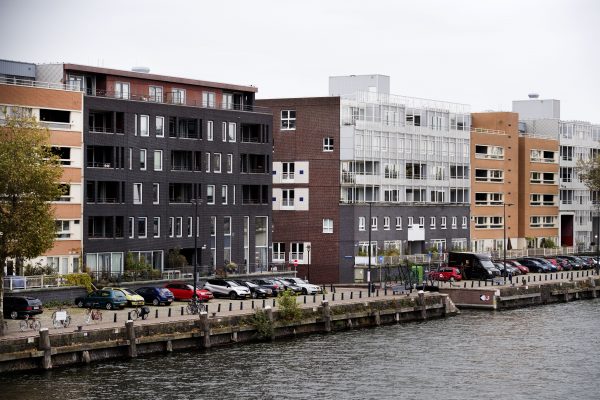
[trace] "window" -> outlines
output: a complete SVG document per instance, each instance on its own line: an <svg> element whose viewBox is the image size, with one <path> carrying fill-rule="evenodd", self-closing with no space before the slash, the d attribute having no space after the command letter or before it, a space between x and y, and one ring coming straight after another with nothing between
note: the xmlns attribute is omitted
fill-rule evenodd
<svg viewBox="0 0 600 400"><path fill-rule="evenodd" d="M450 178L453 179L468 179L469 177L469 170L467 166L459 165L451 165L450 168ZM442 176L437 180L444 180L444 178L443 173Z"/></svg>
<svg viewBox="0 0 600 400"><path fill-rule="evenodd" d="M504 170L493 170L495 169L490 170L484 169L475 169L475 181L482 182L496 182L496 183L504 181Z"/></svg>
<svg viewBox="0 0 600 400"><path fill-rule="evenodd" d="M129 170L132 170L133 168L133 148L130 147L129 150Z"/></svg>
<svg viewBox="0 0 600 400"><path fill-rule="evenodd" d="M442 229L446 229L447 225L447 217L443 216L441 216L440 219L440 228Z"/></svg>
<svg viewBox="0 0 600 400"><path fill-rule="evenodd" d="M223 93L222 96L222 108L225 109L233 109L234 104L233 103L233 94L229 93Z"/></svg>
<svg viewBox="0 0 600 400"><path fill-rule="evenodd" d="M296 128L296 111L294 110L282 110L281 113L281 130L295 130Z"/></svg>
<svg viewBox="0 0 600 400"><path fill-rule="evenodd" d="M534 216L530 217L530 227L535 228L554 228L556 227L557 217L555 216Z"/></svg>
<svg viewBox="0 0 600 400"><path fill-rule="evenodd" d="M294 205L294 198L295 194L293 189L285 189L283 190L282 191L282 206L285 207L293 207Z"/></svg>
<svg viewBox="0 0 600 400"><path fill-rule="evenodd" d="M323 138L323 151L326 152L332 152L334 149L334 138L330 137L327 137Z"/></svg>
<svg viewBox="0 0 600 400"><path fill-rule="evenodd" d="M160 116L157 116L155 119L155 133L156 137L164 137L164 117Z"/></svg>
<svg viewBox="0 0 600 400"><path fill-rule="evenodd" d="M207 140L209 141L213 141L214 135L214 122L212 121L207 121Z"/></svg>
<svg viewBox="0 0 600 400"><path fill-rule="evenodd" d="M214 108L215 106L215 93L213 92L203 92L202 95L202 106L205 107Z"/></svg>
<svg viewBox="0 0 600 400"><path fill-rule="evenodd" d="M377 231L378 229L378 217L371 217L371 230L373 231Z"/></svg>
<svg viewBox="0 0 600 400"><path fill-rule="evenodd" d="M55 237L58 239L66 239L70 238L70 221L68 220L55 220L56 232Z"/></svg>
<svg viewBox="0 0 600 400"><path fill-rule="evenodd" d="M359 231L365 231L365 217L359 217L359 222L358 227Z"/></svg>
<svg viewBox="0 0 600 400"><path fill-rule="evenodd" d="M436 229L436 218L437 217L434 216L430 217L430 229Z"/></svg>
<svg viewBox="0 0 600 400"><path fill-rule="evenodd" d="M545 184L556 184L555 178L556 180L556 178L554 173L547 172L541 173L543 172L531 172L530 178L530 182L532 183Z"/></svg>
<svg viewBox="0 0 600 400"><path fill-rule="evenodd" d="M414 218L412 217L408 217L408 227L411 228L412 228L412 227L414 224Z"/></svg>
<svg viewBox="0 0 600 400"><path fill-rule="evenodd" d="M228 204L228 186L226 185L222 185L221 196L221 203L224 205Z"/></svg>
<svg viewBox="0 0 600 400"><path fill-rule="evenodd" d="M462 219L462 229L467 229L468 225L468 220L467 216L463 216Z"/></svg>
<svg viewBox="0 0 600 400"><path fill-rule="evenodd" d="M477 145L475 147L475 158L492 159L504 159L504 148L499 146Z"/></svg>
<svg viewBox="0 0 600 400"><path fill-rule="evenodd" d="M160 199L159 195L160 197L159 183L153 183L153 204L159 204Z"/></svg>
<svg viewBox="0 0 600 400"><path fill-rule="evenodd" d="M162 102L163 100L163 88L158 86L149 86L149 101L156 102Z"/></svg>
<svg viewBox="0 0 600 400"><path fill-rule="evenodd" d="M147 150L145 149L140 149L140 170L146 170L147 152Z"/></svg>
<svg viewBox="0 0 600 400"><path fill-rule="evenodd" d="M295 163L293 162L283 162L282 165L282 180L293 180L294 178Z"/></svg>
<svg viewBox="0 0 600 400"><path fill-rule="evenodd" d="M140 118L140 136L144 137L148 137L149 135L149 116L147 115L141 115Z"/></svg>
<svg viewBox="0 0 600 400"><path fill-rule="evenodd" d="M488 193L477 192L475 195L475 205L485 205L487 206L492 205L502 205L504 201L503 193Z"/></svg>
<svg viewBox="0 0 600 400"><path fill-rule="evenodd" d="M142 183L134 183L133 186L133 204L142 204Z"/></svg>
<svg viewBox="0 0 600 400"><path fill-rule="evenodd" d="M182 224L183 226L183 218L181 217L176 217L175 222L175 231L176 237L182 237L183 235L182 228L183 230Z"/></svg>
<svg viewBox="0 0 600 400"><path fill-rule="evenodd" d="M138 217L137 220L137 230L138 238L146 238L147 236L147 217Z"/></svg>
<svg viewBox="0 0 600 400"><path fill-rule="evenodd" d="M168 233L169 237L174 237L175 217L170 217L169 220L169 231Z"/></svg>
<svg viewBox="0 0 600 400"><path fill-rule="evenodd" d="M154 150L154 171L162 171L162 159L163 151L161 150Z"/></svg>
<svg viewBox="0 0 600 400"><path fill-rule="evenodd" d="M478 229L495 229L502 228L503 226L503 217L475 217L475 228Z"/></svg>
<svg viewBox="0 0 600 400"><path fill-rule="evenodd" d="M193 216L192 218L191 216L187 218L187 235L188 237L192 237L193 235Z"/></svg>
<svg viewBox="0 0 600 400"><path fill-rule="evenodd" d="M458 217L454 216L452 217L451 218L451 228L453 229L457 229L457 218Z"/></svg>
<svg viewBox="0 0 600 400"><path fill-rule="evenodd" d="M186 102L185 97L186 93L184 89L173 88L172 91L172 103L175 104L185 104Z"/></svg>
<svg viewBox="0 0 600 400"><path fill-rule="evenodd" d="M206 154L206 172L211 172L211 154L212 153L208 152Z"/></svg>
<svg viewBox="0 0 600 400"><path fill-rule="evenodd" d="M207 204L215 204L215 200L214 195L215 186L213 185L207 185Z"/></svg>
<svg viewBox="0 0 600 400"><path fill-rule="evenodd" d="M327 218L323 219L323 233L333 233L333 219L330 219Z"/></svg>
<svg viewBox="0 0 600 400"><path fill-rule="evenodd" d="M531 194L530 197L530 205L533 206L555 206L556 204L556 196L552 194Z"/></svg>
<svg viewBox="0 0 600 400"><path fill-rule="evenodd" d="M221 153L214 153L213 156L213 172L217 173L221 173Z"/></svg>
<svg viewBox="0 0 600 400"><path fill-rule="evenodd" d="M222 122L222 141L225 142L226 142L227 138L227 124L226 122Z"/></svg>
<svg viewBox="0 0 600 400"><path fill-rule="evenodd" d="M285 243L281 242L274 242L272 243L273 247L273 251L272 253L273 261L277 261L282 262L280 261L285 261Z"/></svg>
<svg viewBox="0 0 600 400"><path fill-rule="evenodd" d="M230 121L229 125L228 134L228 141L231 142L236 142L236 123L231 123Z"/></svg>
<svg viewBox="0 0 600 400"><path fill-rule="evenodd" d="M130 238L134 238L135 231L134 228L135 222L135 218L133 217L129 217L128 230L128 237Z"/></svg>
<svg viewBox="0 0 600 400"><path fill-rule="evenodd" d="M419 223L420 227L424 227L425 222L425 218L423 217L419 217Z"/></svg>
<svg viewBox="0 0 600 400"><path fill-rule="evenodd" d="M229 174L233 173L233 154L227 154L226 169Z"/></svg>
<svg viewBox="0 0 600 400"><path fill-rule="evenodd" d="M396 230L402 230L402 217L396 217L396 222L395 227L396 225Z"/></svg>
<svg viewBox="0 0 600 400"><path fill-rule="evenodd" d="M153 237L155 238L159 238L160 236L160 217L154 217L153 220Z"/></svg>
<svg viewBox="0 0 600 400"><path fill-rule="evenodd" d="M385 218L384 216L384 230L390 230L390 217L386 216Z"/></svg>
<svg viewBox="0 0 600 400"><path fill-rule="evenodd" d="M571 146L561 146L560 149L560 155L563 161L571 161L573 160L574 152L574 148Z"/></svg>
<svg viewBox="0 0 600 400"><path fill-rule="evenodd" d="M556 161L556 152L553 151L543 150L532 149L530 155L530 161L534 162L555 163Z"/></svg>
<svg viewBox="0 0 600 400"><path fill-rule="evenodd" d="M115 85L115 98L125 99L129 99L130 95L130 87L129 83L125 82L116 82Z"/></svg>

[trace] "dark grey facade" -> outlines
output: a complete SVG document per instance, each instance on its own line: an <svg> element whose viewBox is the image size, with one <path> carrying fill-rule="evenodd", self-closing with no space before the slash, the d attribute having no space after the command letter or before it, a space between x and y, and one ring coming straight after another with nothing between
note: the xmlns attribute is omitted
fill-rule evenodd
<svg viewBox="0 0 600 400"><path fill-rule="evenodd" d="M169 267L168 250L179 248L189 264L193 263L195 227L193 223L196 212L199 223L197 245L199 249L198 262L209 270L223 266L231 261L237 263L241 270L269 263L271 211L271 115L262 113L86 96L84 102L84 181L85 195L83 231L86 266L91 270L119 272L128 251L160 270ZM257 248L255 239L257 231L261 236L261 245ZM197 211L193 199L200 199ZM235 139L230 137L231 129L235 130ZM230 133L223 133L223 123ZM162 117L163 131L158 124ZM212 123L212 141L209 133Z"/></svg>

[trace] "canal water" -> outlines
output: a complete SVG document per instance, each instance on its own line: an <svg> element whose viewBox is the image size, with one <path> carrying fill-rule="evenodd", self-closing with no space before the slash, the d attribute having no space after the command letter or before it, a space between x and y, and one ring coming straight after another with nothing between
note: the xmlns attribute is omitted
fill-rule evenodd
<svg viewBox="0 0 600 400"><path fill-rule="evenodd" d="M114 361L45 372L25 373L0 376L0 399L128 399L465 399L600 399L600 299L492 313L465 311L458 317L322 335L316 335L271 343L246 344L207 351L190 351L144 357L129 361Z"/></svg>

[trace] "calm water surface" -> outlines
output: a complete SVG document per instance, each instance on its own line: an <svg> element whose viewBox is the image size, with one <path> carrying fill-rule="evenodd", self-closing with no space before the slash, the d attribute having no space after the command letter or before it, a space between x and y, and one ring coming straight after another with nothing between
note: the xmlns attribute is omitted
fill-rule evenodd
<svg viewBox="0 0 600 400"><path fill-rule="evenodd" d="M131 361L118 361L37 373L23 373L0 377L0 399L178 399L311 399L546 399L600 399L600 299L495 313L483 312L464 312L459 317L324 335L314 335L294 340L252 344L202 351L190 351L144 357Z"/></svg>

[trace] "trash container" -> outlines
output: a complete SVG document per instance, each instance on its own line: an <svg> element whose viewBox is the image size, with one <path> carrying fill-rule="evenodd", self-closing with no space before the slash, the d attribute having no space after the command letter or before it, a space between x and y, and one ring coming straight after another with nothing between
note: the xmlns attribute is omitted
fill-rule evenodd
<svg viewBox="0 0 600 400"><path fill-rule="evenodd" d="M415 283L421 284L420 283L424 281L423 280L423 267L420 265L413 265L411 268L411 280Z"/></svg>

